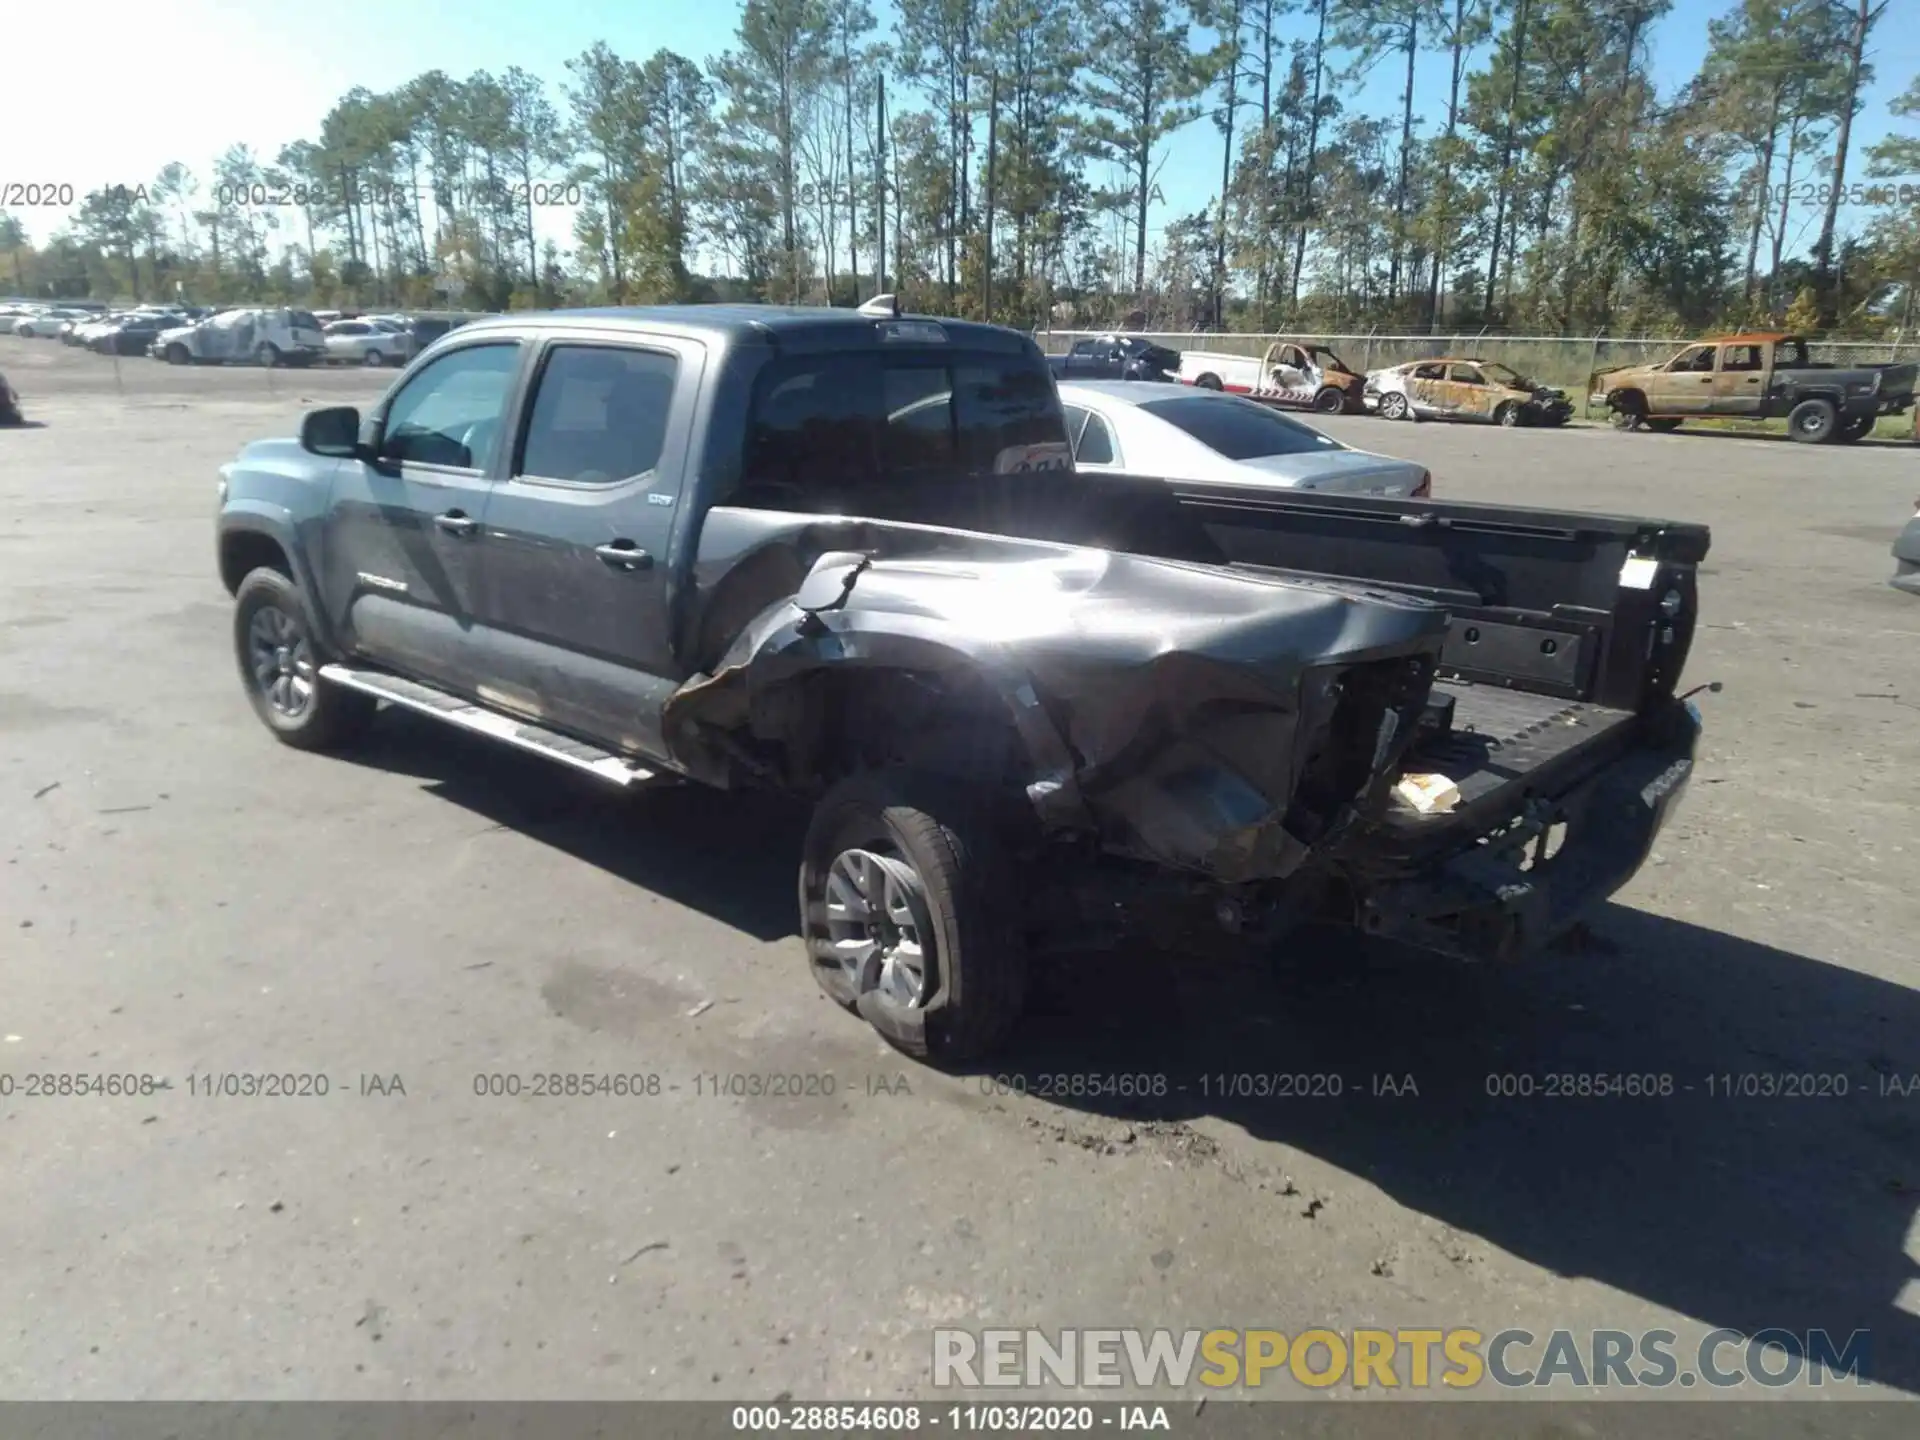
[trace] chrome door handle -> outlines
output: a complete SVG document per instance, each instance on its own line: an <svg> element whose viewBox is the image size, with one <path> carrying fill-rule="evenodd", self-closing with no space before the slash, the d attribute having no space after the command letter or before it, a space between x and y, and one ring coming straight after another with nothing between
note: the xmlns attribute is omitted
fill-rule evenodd
<svg viewBox="0 0 1920 1440"><path fill-rule="evenodd" d="M653 562L651 554L628 543L616 542L595 547L594 553L604 562L614 567L630 571L642 571L650 568Z"/></svg>
<svg viewBox="0 0 1920 1440"><path fill-rule="evenodd" d="M438 515L433 519L436 526L448 533L458 536L467 536L477 529L479 522L459 511L455 510Z"/></svg>

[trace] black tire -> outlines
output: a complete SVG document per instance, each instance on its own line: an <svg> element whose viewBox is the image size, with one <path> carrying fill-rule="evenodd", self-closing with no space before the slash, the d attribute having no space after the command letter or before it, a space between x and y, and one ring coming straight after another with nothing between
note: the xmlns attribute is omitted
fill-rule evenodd
<svg viewBox="0 0 1920 1440"><path fill-rule="evenodd" d="M176 342L167 346L164 353L164 357L167 363L175 365L185 365L190 363L191 355L184 345Z"/></svg>
<svg viewBox="0 0 1920 1440"><path fill-rule="evenodd" d="M1835 438L1841 443L1854 443L1866 437L1875 427L1877 416L1869 415L1844 418L1840 423Z"/></svg>
<svg viewBox="0 0 1920 1440"><path fill-rule="evenodd" d="M1346 394L1341 389L1331 386L1325 386L1316 393L1312 405L1314 411L1324 414L1335 414L1342 413L1346 406Z"/></svg>
<svg viewBox="0 0 1920 1440"><path fill-rule="evenodd" d="M1224 387L1219 377L1209 372L1198 376L1194 382L1195 387L1219 391Z"/></svg>
<svg viewBox="0 0 1920 1440"><path fill-rule="evenodd" d="M262 723L282 742L297 749L316 751L338 748L358 735L372 719L377 703L371 696L330 685L315 673L324 659L303 594L287 576L272 568L257 568L244 578L235 595L234 642L236 660L249 700ZM262 653L268 630L274 632L280 654ZM303 678L306 688L303 704L293 682Z"/></svg>
<svg viewBox="0 0 1920 1440"><path fill-rule="evenodd" d="M1501 404L1496 410L1493 417L1496 423L1504 428L1515 428L1523 423L1522 409L1518 401L1508 401Z"/></svg>
<svg viewBox="0 0 1920 1440"><path fill-rule="evenodd" d="M1624 431L1632 431L1641 428L1646 423L1646 404L1644 396L1635 390L1609 396L1610 422L1614 428Z"/></svg>
<svg viewBox="0 0 1920 1440"><path fill-rule="evenodd" d="M1682 423L1681 418L1664 417L1644 419L1645 428L1654 433L1671 433L1679 429Z"/></svg>
<svg viewBox="0 0 1920 1440"><path fill-rule="evenodd" d="M942 1064L960 1064L982 1057L1006 1039L1024 1009L1027 958L1016 913L1014 874L999 815L990 801L954 781L906 768L861 771L836 784L817 804L805 839L799 877L802 932L814 977L828 997L863 1016L884 1039L908 1054ZM846 894L850 874L873 861L868 874L880 874L879 860L898 867L887 872L917 930L933 942L920 945L923 978L917 996L904 1002L883 982L889 974L876 951L860 975L850 974L833 932L858 933L847 908L830 909L829 893Z"/></svg>
<svg viewBox="0 0 1920 1440"><path fill-rule="evenodd" d="M385 365L385 357L379 349L369 349L363 354L362 363L365 367L376 368Z"/></svg>
<svg viewBox="0 0 1920 1440"><path fill-rule="evenodd" d="M266 368L276 368L283 362L280 350L270 342L263 342L255 348L254 357L258 364Z"/></svg>
<svg viewBox="0 0 1920 1440"><path fill-rule="evenodd" d="M1832 442L1838 429L1837 410L1830 401L1820 398L1809 398L1796 405L1788 417L1788 430L1791 440L1801 443L1817 444Z"/></svg>

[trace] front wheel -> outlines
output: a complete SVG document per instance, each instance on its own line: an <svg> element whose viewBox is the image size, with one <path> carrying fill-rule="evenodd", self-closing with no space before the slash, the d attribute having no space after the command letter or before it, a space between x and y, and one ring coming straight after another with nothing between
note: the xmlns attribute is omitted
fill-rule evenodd
<svg viewBox="0 0 1920 1440"><path fill-rule="evenodd" d="M1384 418L1390 420L1401 420L1407 418L1410 413L1410 408L1406 397L1398 392L1389 392L1381 397L1378 413Z"/></svg>
<svg viewBox="0 0 1920 1440"><path fill-rule="evenodd" d="M1793 441L1803 443L1827 443L1833 439L1838 426L1836 409L1831 402L1818 398L1810 398L1797 404L1788 416L1788 432Z"/></svg>
<svg viewBox="0 0 1920 1440"><path fill-rule="evenodd" d="M1495 412L1494 419L1502 428L1516 428L1522 423L1522 412L1519 402L1509 401L1501 404Z"/></svg>
<svg viewBox="0 0 1920 1440"><path fill-rule="evenodd" d="M1222 383L1218 376L1211 373L1199 375L1193 383L1198 388L1203 388L1218 391L1223 389Z"/></svg>
<svg viewBox="0 0 1920 1440"><path fill-rule="evenodd" d="M1647 430L1656 433L1671 433L1677 430L1682 422L1680 418L1667 417L1647 419L1644 423Z"/></svg>
<svg viewBox="0 0 1920 1440"><path fill-rule="evenodd" d="M274 368L280 366L282 357L279 349L270 342L263 342L255 349L255 359L258 364L267 368Z"/></svg>
<svg viewBox="0 0 1920 1440"><path fill-rule="evenodd" d="M385 365L385 358L381 351L374 349L370 349L362 356L362 365L371 368L376 368Z"/></svg>
<svg viewBox="0 0 1920 1440"><path fill-rule="evenodd" d="M883 1038L904 1052L940 1063L962 1063L990 1052L1008 1036L1024 1006L1026 969L1013 868L994 806L978 793L939 777L904 768L859 772L835 785L817 805L804 842L799 881L802 932L815 979L827 996L864 1017Z"/></svg>
<svg viewBox="0 0 1920 1440"><path fill-rule="evenodd" d="M234 627L236 657L248 698L261 722L283 743L302 750L331 750L353 738L371 721L377 702L370 696L332 686L317 675L322 659L302 593L285 574L262 567L247 574L236 593Z"/></svg>

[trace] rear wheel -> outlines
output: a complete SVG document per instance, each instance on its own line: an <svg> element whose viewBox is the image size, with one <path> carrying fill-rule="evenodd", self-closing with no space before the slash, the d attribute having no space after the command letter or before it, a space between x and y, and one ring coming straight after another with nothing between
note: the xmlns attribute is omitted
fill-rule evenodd
<svg viewBox="0 0 1920 1440"><path fill-rule="evenodd" d="M1838 425L1836 409L1830 401L1818 398L1810 398L1797 404L1788 417L1789 436L1793 441L1803 443L1828 443L1834 438Z"/></svg>
<svg viewBox="0 0 1920 1440"><path fill-rule="evenodd" d="M362 356L362 364L368 367L379 367L385 365L385 356L377 349L370 349Z"/></svg>
<svg viewBox="0 0 1920 1440"><path fill-rule="evenodd" d="M980 793L931 774L905 769L861 771L834 786L816 807L804 844L799 880L802 931L815 979L827 996L864 1017L883 1038L909 1054L943 1063L960 1063L983 1055L1006 1039L1024 1005L1026 970L1013 870L991 802Z"/></svg>
<svg viewBox="0 0 1920 1440"><path fill-rule="evenodd" d="M254 356L257 363L263 367L272 368L279 366L282 358L279 349L270 342L263 342L255 349Z"/></svg>
<svg viewBox="0 0 1920 1440"><path fill-rule="evenodd" d="M174 365L184 365L188 363L191 357L185 346L179 343L174 343L167 346L164 353L167 362Z"/></svg>
<svg viewBox="0 0 1920 1440"><path fill-rule="evenodd" d="M1411 413L1406 396L1397 392L1388 392L1380 398L1379 413L1383 418L1390 420L1403 420Z"/></svg>
<svg viewBox="0 0 1920 1440"><path fill-rule="evenodd" d="M1223 386L1219 377L1211 373L1206 373L1197 377L1194 383L1197 388L1204 388L1217 391L1222 390Z"/></svg>
<svg viewBox="0 0 1920 1440"><path fill-rule="evenodd" d="M1645 420L1645 428L1656 433L1670 433L1678 429L1682 422L1680 418L1664 417L1662 418L1650 418Z"/></svg>
<svg viewBox="0 0 1920 1440"><path fill-rule="evenodd" d="M1345 409L1345 392L1333 386L1326 386L1319 390L1314 397L1312 408L1318 413L1327 414L1337 414Z"/></svg>

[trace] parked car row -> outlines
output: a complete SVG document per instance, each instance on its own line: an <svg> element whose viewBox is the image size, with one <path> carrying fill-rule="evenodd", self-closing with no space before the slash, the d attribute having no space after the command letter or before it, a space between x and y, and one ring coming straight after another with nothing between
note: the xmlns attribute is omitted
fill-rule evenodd
<svg viewBox="0 0 1920 1440"><path fill-rule="evenodd" d="M1574 400L1565 390L1538 383L1501 362L1477 356L1424 357L1364 372L1357 371L1326 346L1301 337L1275 340L1260 357L1208 351L1173 352L1140 336L1114 334L1077 341L1066 355L1048 357L1057 380L1104 379L1169 382L1245 396L1262 404L1332 413L1369 413L1396 420L1462 420L1516 426L1562 427L1574 416ZM1589 378L1588 399L1623 429L1669 433L1690 417L1783 418L1793 440L1812 443L1857 441L1881 418L1903 414L1914 404L1915 366L1909 362L1843 367L1812 361L1807 340L1784 332L1721 336L1691 344L1666 361L1599 372Z"/></svg>
<svg viewBox="0 0 1920 1440"><path fill-rule="evenodd" d="M28 338L53 338L106 355L145 355L174 364L249 363L270 366L333 363L373 366L404 365L429 343L473 317L458 313L388 314L340 318L335 311L325 323L312 311L290 307L240 307L217 310L203 307L147 305L116 311L91 302L84 305L0 306L0 331Z"/></svg>

